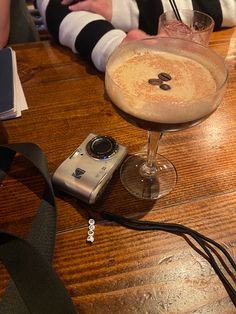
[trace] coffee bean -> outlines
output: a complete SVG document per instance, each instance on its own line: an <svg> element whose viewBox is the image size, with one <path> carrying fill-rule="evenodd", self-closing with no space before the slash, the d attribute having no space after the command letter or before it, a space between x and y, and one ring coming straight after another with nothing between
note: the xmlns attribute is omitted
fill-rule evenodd
<svg viewBox="0 0 236 314"><path fill-rule="evenodd" d="M152 85L160 85L164 82L160 79L154 78L152 78L148 80L148 83Z"/></svg>
<svg viewBox="0 0 236 314"><path fill-rule="evenodd" d="M160 87L162 90L170 90L171 88L171 86L167 84L161 84Z"/></svg>
<svg viewBox="0 0 236 314"><path fill-rule="evenodd" d="M163 81L168 81L172 79L170 74L163 72L162 72L158 74L159 79Z"/></svg>

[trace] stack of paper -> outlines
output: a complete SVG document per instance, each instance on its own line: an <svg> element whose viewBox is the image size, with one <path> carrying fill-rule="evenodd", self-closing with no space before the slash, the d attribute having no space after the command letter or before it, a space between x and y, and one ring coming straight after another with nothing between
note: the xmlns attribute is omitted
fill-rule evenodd
<svg viewBox="0 0 236 314"><path fill-rule="evenodd" d="M3 120L15 118L21 116L21 111L28 108L22 87L18 74L17 69L16 56L14 51L10 47L8 48L0 49L0 120Z"/></svg>

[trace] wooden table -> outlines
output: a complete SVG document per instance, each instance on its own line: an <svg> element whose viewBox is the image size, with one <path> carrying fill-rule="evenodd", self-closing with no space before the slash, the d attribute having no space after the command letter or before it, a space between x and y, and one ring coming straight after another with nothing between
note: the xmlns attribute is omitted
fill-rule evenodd
<svg viewBox="0 0 236 314"><path fill-rule="evenodd" d="M235 309L222 284L206 260L190 247L182 237L161 232L140 232L127 229L100 219L97 212L105 210L136 219L181 223L200 232L222 244L236 258L236 79L236 28L214 32L210 44L213 49L226 58L229 65L229 76L228 87L222 104L210 118L199 126L183 131L165 135L161 141L160 152L173 162L178 172L178 181L174 190L167 196L155 202L139 200L128 194L119 181L118 173L114 176L101 200L95 205L89 208L72 197L62 193L56 193L58 212L57 240L54 261L54 267L68 290L79 312L101 314L134 313L235 313ZM60 163L74 151L90 132L109 135L128 148L131 154L143 148L146 143L146 132L127 123L115 113L109 101L104 95L104 76L82 61L67 49L45 40L39 43L20 45L15 46L21 80L29 108L21 117L15 120L4 121L1 125L1 141L15 142L35 142L45 151L51 175ZM0 228L25 237L31 224L43 190L43 183L39 174L22 158L17 157L10 173L0 190ZM94 245L86 244L88 219L92 214L97 219ZM1 292L6 285L9 276L1 266Z"/></svg>

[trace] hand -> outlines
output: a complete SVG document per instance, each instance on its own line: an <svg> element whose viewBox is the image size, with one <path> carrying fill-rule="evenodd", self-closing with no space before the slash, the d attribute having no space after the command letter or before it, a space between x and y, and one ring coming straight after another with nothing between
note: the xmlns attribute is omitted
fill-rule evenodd
<svg viewBox="0 0 236 314"><path fill-rule="evenodd" d="M130 42L128 41L143 39L148 37L152 37L151 36L144 32L138 29L136 29L129 31L127 34L127 35L122 42L122 44L125 43Z"/></svg>
<svg viewBox="0 0 236 314"><path fill-rule="evenodd" d="M167 34L162 33L154 36L152 36L146 33L141 30L137 29L133 29L127 33L127 35L123 40L120 45L122 45L134 40L139 40L147 38L152 38L154 39L164 37L169 37L165 35ZM149 41L150 43L152 42L150 41Z"/></svg>
<svg viewBox="0 0 236 314"><path fill-rule="evenodd" d="M106 20L111 21L112 17L112 0L85 0L79 1L76 3L74 3L74 0L61 0L61 4L65 5L69 5L69 9L72 11L87 11L98 14L104 17ZM70 4L73 3L75 4Z"/></svg>

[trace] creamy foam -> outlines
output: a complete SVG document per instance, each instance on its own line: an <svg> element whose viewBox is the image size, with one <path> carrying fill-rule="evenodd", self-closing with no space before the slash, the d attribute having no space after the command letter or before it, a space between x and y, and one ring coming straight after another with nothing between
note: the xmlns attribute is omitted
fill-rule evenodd
<svg viewBox="0 0 236 314"><path fill-rule="evenodd" d="M214 109L215 103L213 94L216 90L216 82L213 76L209 70L199 62L189 57L173 54L169 52L150 50L141 48L135 52L123 54L121 58L116 58L115 62L112 62L107 69L106 82L107 91L113 102L122 110L138 118L154 122L167 123L180 123L199 119L211 113ZM156 78L160 72L165 72L170 74L172 78L168 83L172 88L166 91L159 88L159 86L148 84L149 78Z"/></svg>

